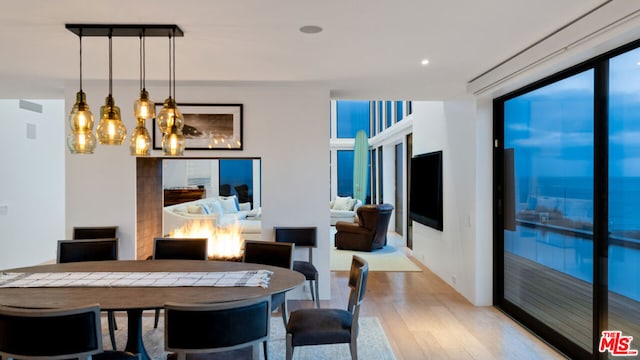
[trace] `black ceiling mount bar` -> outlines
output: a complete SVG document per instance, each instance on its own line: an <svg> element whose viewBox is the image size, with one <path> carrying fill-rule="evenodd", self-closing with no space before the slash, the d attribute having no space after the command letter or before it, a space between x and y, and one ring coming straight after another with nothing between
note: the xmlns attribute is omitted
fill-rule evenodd
<svg viewBox="0 0 640 360"><path fill-rule="evenodd" d="M114 37L139 37L144 33L144 37L166 37L170 35L177 37L184 37L183 31L176 24L65 24L66 29L79 36L88 37L105 37L110 35Z"/></svg>

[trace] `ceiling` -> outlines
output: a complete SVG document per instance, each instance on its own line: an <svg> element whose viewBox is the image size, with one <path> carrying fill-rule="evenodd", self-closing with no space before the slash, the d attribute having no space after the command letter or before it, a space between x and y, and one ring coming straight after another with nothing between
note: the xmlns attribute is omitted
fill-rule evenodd
<svg viewBox="0 0 640 360"><path fill-rule="evenodd" d="M333 98L390 99L439 99L466 95L467 82L606 1L602 0L324 0L173 0L116 0L104 1L82 0L15 0L4 2L0 18L0 41L3 51L0 69L0 98L63 98L65 81L78 81L79 38L65 28L66 23L112 23L177 24L184 32L184 37L176 39L176 84L247 82L308 82L328 87ZM135 38L113 38L113 79L139 81L139 40ZM83 42L83 73L85 80L106 80L108 72L108 39L84 37ZM150 38L146 40L147 58L147 82L166 82L168 78L168 39ZM319 25L324 30L317 34L304 34L298 29L305 25ZM431 62L426 67L420 64L425 58Z"/></svg>

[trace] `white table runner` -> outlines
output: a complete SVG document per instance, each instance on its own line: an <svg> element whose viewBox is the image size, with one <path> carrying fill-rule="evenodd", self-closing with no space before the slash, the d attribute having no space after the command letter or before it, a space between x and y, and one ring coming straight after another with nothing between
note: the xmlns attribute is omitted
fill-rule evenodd
<svg viewBox="0 0 640 360"><path fill-rule="evenodd" d="M39 273L14 273L0 272L0 288L53 287L186 287L190 286L197 287L258 287L267 288L273 272L266 270L252 270L248 271L216 272L61 272Z"/></svg>

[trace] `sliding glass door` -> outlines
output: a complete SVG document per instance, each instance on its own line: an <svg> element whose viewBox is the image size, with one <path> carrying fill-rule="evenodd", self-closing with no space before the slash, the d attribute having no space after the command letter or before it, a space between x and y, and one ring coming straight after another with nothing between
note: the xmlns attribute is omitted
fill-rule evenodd
<svg viewBox="0 0 640 360"><path fill-rule="evenodd" d="M640 57L639 41L595 58L514 92L494 100L494 280L494 304L572 358L602 359L636 355L640 345L640 283L637 279L640 266Z"/></svg>
<svg viewBox="0 0 640 360"><path fill-rule="evenodd" d="M504 127L505 175L511 179L504 211L509 213L509 221L504 227L504 298L549 328L589 351L591 347L593 295L592 291L593 255L593 98L594 71L588 70L546 86L510 99L504 103Z"/></svg>
<svg viewBox="0 0 640 360"><path fill-rule="evenodd" d="M640 136L640 49L635 49L612 58L609 62L609 105L608 109L609 127L609 166L608 183L609 187L608 226L608 310L607 314L609 329L620 330L623 336L631 336L635 339L632 348L640 349L640 282L637 277L640 272Z"/></svg>

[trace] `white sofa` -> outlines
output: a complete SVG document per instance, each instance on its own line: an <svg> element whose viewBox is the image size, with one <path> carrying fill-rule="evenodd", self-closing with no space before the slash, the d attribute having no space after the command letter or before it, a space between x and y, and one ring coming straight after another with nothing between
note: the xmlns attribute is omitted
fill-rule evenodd
<svg viewBox="0 0 640 360"><path fill-rule="evenodd" d="M342 197L338 196L338 197L330 202L330 225L335 225L339 221L354 222L356 217L356 211L362 204L361 200L354 199L350 197Z"/></svg>
<svg viewBox="0 0 640 360"><path fill-rule="evenodd" d="M245 203L239 204L235 195L227 197L211 197L164 207L163 214L163 234L169 234L171 230L179 228L193 220L204 220L213 222L212 226L223 226L230 225L237 222L241 226L244 239L256 240L261 238L261 209L251 210L251 203Z"/></svg>

